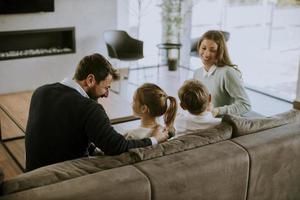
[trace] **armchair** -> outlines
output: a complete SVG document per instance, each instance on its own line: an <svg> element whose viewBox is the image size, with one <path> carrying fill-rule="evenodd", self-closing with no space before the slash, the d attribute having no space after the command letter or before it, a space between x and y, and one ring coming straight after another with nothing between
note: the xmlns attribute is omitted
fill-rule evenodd
<svg viewBox="0 0 300 200"><path fill-rule="evenodd" d="M109 30L104 32L104 38L106 45L109 57L111 58L115 58L121 60L128 61L132 61L141 59L144 57L143 52L143 42L139 40L135 39L128 35L128 33L124 31L120 30Z"/></svg>
<svg viewBox="0 0 300 200"><path fill-rule="evenodd" d="M108 55L111 58L118 59L116 60L123 61L137 61L143 58L144 58L143 51L143 41L141 41L131 37L126 31L118 30L108 30L104 32L104 40L106 44ZM122 67L121 66L120 71L122 77L122 71L125 72L124 78L128 78L129 72L129 70L138 69L139 69L138 65L138 63L136 68L132 68L129 63L129 67Z"/></svg>

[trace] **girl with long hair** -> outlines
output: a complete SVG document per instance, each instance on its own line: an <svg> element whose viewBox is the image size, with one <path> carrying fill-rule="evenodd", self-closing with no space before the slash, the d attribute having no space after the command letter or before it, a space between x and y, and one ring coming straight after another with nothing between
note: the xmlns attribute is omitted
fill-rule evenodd
<svg viewBox="0 0 300 200"><path fill-rule="evenodd" d="M150 137L154 129L159 128L163 129L163 127L158 121L159 117L163 116L164 122L165 127L172 129L175 118L177 111L177 103L175 98L166 94L160 87L154 84L150 83L145 83L136 90L133 97L133 101L132 108L135 115L141 118L141 122L140 127L129 131L124 135L128 139L140 139Z"/></svg>

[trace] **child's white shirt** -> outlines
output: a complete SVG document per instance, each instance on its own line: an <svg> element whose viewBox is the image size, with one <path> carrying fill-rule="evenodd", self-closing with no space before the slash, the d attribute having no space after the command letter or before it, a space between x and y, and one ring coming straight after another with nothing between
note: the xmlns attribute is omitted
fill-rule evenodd
<svg viewBox="0 0 300 200"><path fill-rule="evenodd" d="M153 136L151 135L153 130L154 129L150 128L139 127L131 130L126 131L126 133L124 135L125 138L128 139L142 139L147 138ZM160 129L162 130L162 128L160 125Z"/></svg>
<svg viewBox="0 0 300 200"><path fill-rule="evenodd" d="M191 131L201 129L207 129L212 127L221 123L221 118L217 118L213 117L212 113L207 111L206 111L199 115L193 115L189 113L179 113L176 117L175 122L176 136L182 135L187 131Z"/></svg>

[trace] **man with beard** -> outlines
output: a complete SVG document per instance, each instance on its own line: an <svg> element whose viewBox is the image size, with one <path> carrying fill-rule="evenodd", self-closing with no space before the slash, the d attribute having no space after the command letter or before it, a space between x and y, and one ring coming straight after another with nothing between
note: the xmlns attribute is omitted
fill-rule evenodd
<svg viewBox="0 0 300 200"><path fill-rule="evenodd" d="M106 155L115 155L127 151L131 148L143 147L156 144L166 140L168 136L167 130L163 132L154 131L153 137L140 140L126 140L122 135L117 133L111 125L108 117L102 105L97 102L98 98L108 96L111 83L113 79L117 75L115 70L107 60L101 54L95 54L84 57L79 63L73 79L64 79L62 82L45 85L40 87L35 90L32 96L30 107L25 139L26 157L26 170L29 171L46 165L82 157L87 155L88 144L92 143L101 149Z"/></svg>

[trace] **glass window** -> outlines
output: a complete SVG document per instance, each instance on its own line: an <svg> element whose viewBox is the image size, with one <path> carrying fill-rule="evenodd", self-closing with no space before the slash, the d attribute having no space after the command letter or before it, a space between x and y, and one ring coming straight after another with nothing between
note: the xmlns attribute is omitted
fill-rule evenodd
<svg viewBox="0 0 300 200"><path fill-rule="evenodd" d="M230 32L230 38L228 42L229 51L232 61L239 66L243 73L244 80L247 87L290 101L294 100L296 96L296 83L298 76L298 67L300 51L300 1L294 0L274 0L270 1L262 0L217 0L213 1L205 0L199 0L194 2L192 20L192 38L199 37L206 31L210 29L218 29ZM191 68L194 69L200 67L201 63L199 58L191 57Z"/></svg>
<svg viewBox="0 0 300 200"><path fill-rule="evenodd" d="M129 17L130 35L134 36L138 38L144 42L144 59L139 62L143 65L150 66L157 65L157 59L158 50L156 46L157 44L161 43L161 32L162 28L161 21L160 9L158 6L158 0L129 0Z"/></svg>

